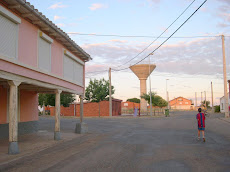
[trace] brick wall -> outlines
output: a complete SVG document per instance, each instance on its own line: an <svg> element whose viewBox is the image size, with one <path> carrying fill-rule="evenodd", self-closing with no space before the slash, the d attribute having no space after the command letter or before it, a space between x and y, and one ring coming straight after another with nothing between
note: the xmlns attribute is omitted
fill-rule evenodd
<svg viewBox="0 0 230 172"><path fill-rule="evenodd" d="M134 107L138 107L139 108L140 107L140 103L136 103L127 101L128 102L122 102L121 104L122 108L130 109L134 109Z"/></svg>
<svg viewBox="0 0 230 172"><path fill-rule="evenodd" d="M85 118L86 117L99 117L99 115L102 116L109 116L109 101L101 101L100 103L92 102L88 103L84 103L83 108ZM80 104L72 104L68 107L63 107L62 105L60 110L61 116L75 116L74 113L74 105L75 107L75 113L78 118L80 115ZM121 113L121 107L122 106L118 105L122 103L118 101L113 101L113 116L122 114ZM50 107L50 115L54 117L55 107ZM100 115L99 112L99 105L100 107ZM117 109L114 109L115 108Z"/></svg>
<svg viewBox="0 0 230 172"><path fill-rule="evenodd" d="M174 99L169 102L170 107L173 109L191 109L191 102L192 104L191 100L181 97L178 97Z"/></svg>

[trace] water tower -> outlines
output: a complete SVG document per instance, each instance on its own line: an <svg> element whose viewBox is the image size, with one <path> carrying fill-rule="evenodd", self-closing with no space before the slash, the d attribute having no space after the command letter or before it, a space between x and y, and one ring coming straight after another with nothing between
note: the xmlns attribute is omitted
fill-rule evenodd
<svg viewBox="0 0 230 172"><path fill-rule="evenodd" d="M148 77L156 67L156 65L154 64L137 64L139 65L134 65L130 67L130 68L137 77L139 78L140 82L140 96L147 93L146 85L146 81ZM140 108L142 112L143 111L146 112L147 110L147 101L145 99L141 98Z"/></svg>

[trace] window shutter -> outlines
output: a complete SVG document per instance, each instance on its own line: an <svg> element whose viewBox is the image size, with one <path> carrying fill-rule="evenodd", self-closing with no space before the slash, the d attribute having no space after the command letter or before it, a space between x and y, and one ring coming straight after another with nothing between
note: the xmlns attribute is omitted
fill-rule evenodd
<svg viewBox="0 0 230 172"><path fill-rule="evenodd" d="M7 57L12 58L17 58L17 54L18 36L18 24L15 23L5 17L0 14L0 54Z"/></svg>
<svg viewBox="0 0 230 172"><path fill-rule="evenodd" d="M39 68L49 72L51 71L51 44L45 40L41 37L38 38L39 40L38 54L39 60Z"/></svg>

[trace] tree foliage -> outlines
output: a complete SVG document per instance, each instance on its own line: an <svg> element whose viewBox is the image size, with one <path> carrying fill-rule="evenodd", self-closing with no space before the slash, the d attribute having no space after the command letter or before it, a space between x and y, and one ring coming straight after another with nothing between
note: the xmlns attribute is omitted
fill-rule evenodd
<svg viewBox="0 0 230 172"><path fill-rule="evenodd" d="M55 106L55 94L39 94L39 98L38 96L39 101L39 105L41 106L43 105L43 101L46 107L48 105L52 106ZM64 106L64 107L68 107L70 103L71 105L72 101L73 103L75 99L75 96L72 94L61 94L60 99L60 104Z"/></svg>
<svg viewBox="0 0 230 172"><path fill-rule="evenodd" d="M209 108L210 106L210 101L206 101L206 107ZM202 101L201 104L201 106L205 106L205 101Z"/></svg>
<svg viewBox="0 0 230 172"><path fill-rule="evenodd" d="M140 103L140 99L136 98L131 98L126 100L127 101L136 103Z"/></svg>
<svg viewBox="0 0 230 172"><path fill-rule="evenodd" d="M152 104L153 106L157 106L162 108L163 107L167 106L168 104L168 102L162 98L162 97L158 95L154 92L151 92ZM149 105L150 103L150 93L148 94L144 94L140 97L143 98L147 101L148 101Z"/></svg>
<svg viewBox="0 0 230 172"><path fill-rule="evenodd" d="M105 100L109 99L108 98L109 92L109 81L104 79L105 78L98 80L97 79L91 80L90 81L88 86L85 91L85 99L91 102L99 102ZM111 86L112 94L113 95L115 91L113 86Z"/></svg>

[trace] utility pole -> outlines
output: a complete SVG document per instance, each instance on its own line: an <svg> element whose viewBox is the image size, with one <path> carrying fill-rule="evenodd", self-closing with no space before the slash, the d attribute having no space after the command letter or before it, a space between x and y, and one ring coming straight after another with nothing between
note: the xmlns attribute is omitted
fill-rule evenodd
<svg viewBox="0 0 230 172"><path fill-rule="evenodd" d="M206 91L204 91L205 97L204 105L205 103L204 107L205 105L205 109L207 109L206 104Z"/></svg>
<svg viewBox="0 0 230 172"><path fill-rule="evenodd" d="M213 99L213 86L211 81L211 94L212 106L212 112L214 112Z"/></svg>
<svg viewBox="0 0 230 172"><path fill-rule="evenodd" d="M149 56L149 79L150 93L150 106L149 104L150 108L150 116L152 116L152 99L151 86L151 79L150 70L151 72L150 67L150 55L152 55L152 53L150 53Z"/></svg>
<svg viewBox="0 0 230 172"><path fill-rule="evenodd" d="M227 81L226 70L226 66L225 51L225 46L224 39L224 35L221 35L222 41L222 45L223 61L223 71L224 85L224 89L225 105L225 118L228 118L229 116L229 107L228 98L229 96L227 94Z"/></svg>
<svg viewBox="0 0 230 172"><path fill-rule="evenodd" d="M201 93L201 107L202 105L203 98L202 95L202 91Z"/></svg>
<svg viewBox="0 0 230 172"><path fill-rule="evenodd" d="M112 95L111 84L111 68L109 68L109 116L112 117L112 98L111 93Z"/></svg>
<svg viewBox="0 0 230 172"><path fill-rule="evenodd" d="M170 79L166 79L166 97L168 105L167 107L169 110L169 100L167 87L167 80L168 80Z"/></svg>
<svg viewBox="0 0 230 172"><path fill-rule="evenodd" d="M195 91L195 107L197 107L197 93Z"/></svg>

